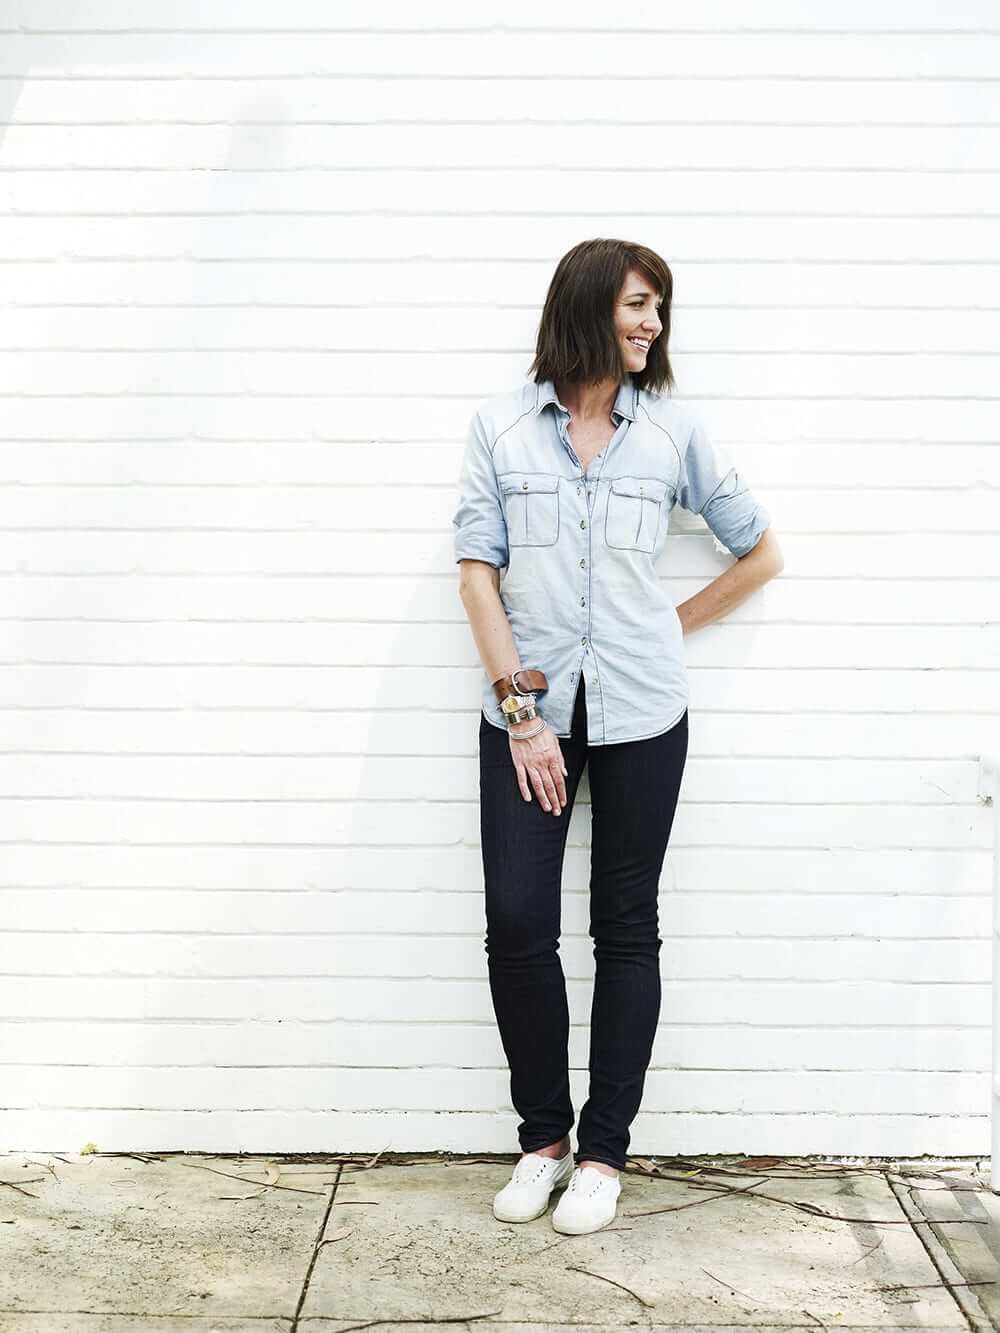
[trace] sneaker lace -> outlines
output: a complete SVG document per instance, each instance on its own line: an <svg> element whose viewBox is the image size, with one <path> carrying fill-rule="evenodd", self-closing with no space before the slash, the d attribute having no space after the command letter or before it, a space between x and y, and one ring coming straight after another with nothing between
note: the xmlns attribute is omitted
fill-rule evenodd
<svg viewBox="0 0 1000 1333"><path fill-rule="evenodd" d="M568 1186L567 1192L582 1194L584 1190L585 1172L587 1168L576 1167L574 1171ZM594 1171L590 1178L590 1187L586 1192L586 1197L591 1197L602 1188L604 1179L610 1179L610 1177L604 1177L602 1173Z"/></svg>
<svg viewBox="0 0 1000 1333"><path fill-rule="evenodd" d="M546 1163L535 1156L525 1155L515 1166L513 1178L516 1183L529 1183L542 1177L546 1169Z"/></svg>

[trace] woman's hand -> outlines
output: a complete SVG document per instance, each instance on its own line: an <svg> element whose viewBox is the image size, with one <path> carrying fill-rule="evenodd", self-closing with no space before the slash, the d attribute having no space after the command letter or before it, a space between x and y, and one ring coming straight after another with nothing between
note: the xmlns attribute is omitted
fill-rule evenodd
<svg viewBox="0 0 1000 1333"><path fill-rule="evenodd" d="M544 810L559 815L567 803L564 777L567 773L558 739L547 725L541 732L525 739L518 739L519 731L533 731L538 725L538 717L508 726L510 750L517 774L518 785L525 800L530 800L529 779Z"/></svg>

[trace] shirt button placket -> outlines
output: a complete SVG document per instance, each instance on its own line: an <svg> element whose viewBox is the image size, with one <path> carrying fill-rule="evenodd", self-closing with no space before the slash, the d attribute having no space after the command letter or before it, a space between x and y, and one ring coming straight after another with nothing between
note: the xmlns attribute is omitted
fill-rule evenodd
<svg viewBox="0 0 1000 1333"><path fill-rule="evenodd" d="M586 533L588 526L587 518L592 511L594 500L593 491L566 435L564 422L560 422L560 433L565 444L577 463L580 473L576 486L576 494L583 497L583 506L587 517L581 518L579 522L581 534ZM581 659L580 676L584 677L583 666L583 659L589 651L589 614L587 592L589 573L586 554L579 558L579 567L583 573L584 586L580 601L580 605L583 612L583 627L586 632L581 635L580 643L584 650L584 655ZM585 550L592 555L590 534L585 539L587 544Z"/></svg>
<svg viewBox="0 0 1000 1333"><path fill-rule="evenodd" d="M581 676L587 680L582 664L589 653L590 614L586 596L581 596L580 604L585 614L585 627L588 632L581 636L581 645L584 649L584 655L581 661ZM588 518L593 511L597 481L592 484L584 477L585 502ZM594 723L598 701L596 693L592 690L588 710L588 730L594 730ZM589 554L593 555L592 527L588 536ZM600 468L605 450L597 456L596 467ZM586 570L586 560L581 557L580 564L581 569ZM587 523L582 520L580 529L586 529ZM589 570L584 575L585 579L589 579ZM592 679L588 684L593 685Z"/></svg>
<svg viewBox="0 0 1000 1333"><path fill-rule="evenodd" d="M580 599L580 605L584 612L583 621L584 630L589 631L589 613L587 609L587 597L583 594ZM590 489L584 477L581 488L584 495L584 503L589 515L590 503ZM580 566L584 573L584 592L586 592L586 583L588 576L587 572L586 557L581 557ZM581 637L581 644L584 648L585 654L589 651L588 646L588 633L584 633ZM580 523L581 531L586 531L588 527L587 519L581 519ZM587 540L589 549L591 537L588 532ZM581 675L583 674L581 662Z"/></svg>

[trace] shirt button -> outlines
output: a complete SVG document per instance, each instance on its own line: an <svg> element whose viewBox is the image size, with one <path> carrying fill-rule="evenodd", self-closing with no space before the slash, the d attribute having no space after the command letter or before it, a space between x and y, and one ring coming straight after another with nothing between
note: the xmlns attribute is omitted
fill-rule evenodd
<svg viewBox="0 0 1000 1333"><path fill-rule="evenodd" d="M586 605L585 598L581 597L581 606L585 606Z"/></svg>
<svg viewBox="0 0 1000 1333"><path fill-rule="evenodd" d="M584 529L586 525L585 520L580 520L580 525L581 529Z"/></svg>
<svg viewBox="0 0 1000 1333"><path fill-rule="evenodd" d="M580 563L580 568L583 569L586 564L586 560L581 560Z"/></svg>
<svg viewBox="0 0 1000 1333"><path fill-rule="evenodd" d="M522 488L524 489L528 489L528 484L525 480L522 484Z"/></svg>
<svg viewBox="0 0 1000 1333"><path fill-rule="evenodd" d="M576 489L576 493L579 494L581 493L581 487L578 485Z"/></svg>
<svg viewBox="0 0 1000 1333"><path fill-rule="evenodd" d="M582 645L586 645L587 641L586 636L581 637L581 643Z"/></svg>

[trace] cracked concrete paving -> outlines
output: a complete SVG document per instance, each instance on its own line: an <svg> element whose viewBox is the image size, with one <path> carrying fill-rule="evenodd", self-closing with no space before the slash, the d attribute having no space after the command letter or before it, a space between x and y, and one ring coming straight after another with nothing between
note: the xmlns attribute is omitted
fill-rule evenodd
<svg viewBox="0 0 1000 1333"><path fill-rule="evenodd" d="M735 1326L769 1329L991 1330L1000 1326L1000 1203L978 1163L878 1162L845 1165L802 1159L690 1158L630 1159L615 1223L586 1237L560 1237L546 1215L526 1225L498 1223L491 1214L492 1194L508 1179L515 1157L406 1154L318 1158L9 1153L0 1157L0 1333L342 1333L356 1326L463 1329L502 1322L507 1333L572 1325L576 1333L633 1325L700 1331Z"/></svg>

